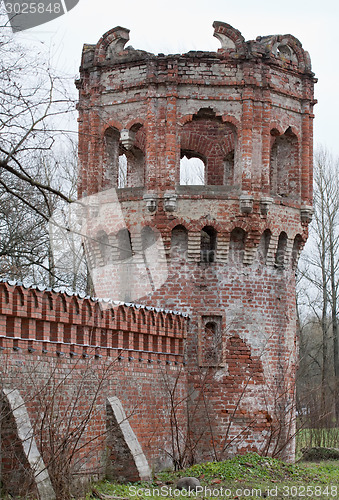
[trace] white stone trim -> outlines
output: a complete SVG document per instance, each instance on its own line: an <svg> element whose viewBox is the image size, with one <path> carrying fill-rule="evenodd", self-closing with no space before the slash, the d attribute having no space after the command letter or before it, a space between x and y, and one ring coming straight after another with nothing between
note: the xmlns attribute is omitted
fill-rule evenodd
<svg viewBox="0 0 339 500"><path fill-rule="evenodd" d="M118 397L114 396L115 397L108 397L107 400L112 410L118 425L123 435L126 444L133 458L141 480L147 481L151 480L151 470L147 460L143 452L140 444L127 418L121 402Z"/></svg>
<svg viewBox="0 0 339 500"><path fill-rule="evenodd" d="M30 420L25 404L18 390L6 389L4 388L2 391L7 400L16 424L18 437L22 445L24 453L30 465L35 481L39 496L39 500L55 500L56 498L48 472L40 453L37 447L32 426Z"/></svg>

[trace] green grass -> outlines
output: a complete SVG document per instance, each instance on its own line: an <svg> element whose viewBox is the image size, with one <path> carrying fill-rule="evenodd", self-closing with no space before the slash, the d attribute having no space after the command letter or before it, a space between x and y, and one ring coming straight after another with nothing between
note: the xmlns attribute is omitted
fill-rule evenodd
<svg viewBox="0 0 339 500"><path fill-rule="evenodd" d="M252 453L221 462L213 462L196 465L185 470L175 473L158 473L154 478L152 483L138 483L122 484L106 482L99 483L95 486L99 492L117 497L149 500L163 498L175 498L182 499L187 498L187 494L179 495L173 493L177 479L183 476L193 476L199 478L202 486L207 489L197 495L192 494L190 498L220 498L224 499L245 498L252 498L301 499L322 500L339 499L339 461L330 461L318 463L301 463L294 465L285 463L276 459L261 457L254 453ZM94 498L88 495L87 500Z"/></svg>
<svg viewBox="0 0 339 500"><path fill-rule="evenodd" d="M176 483L180 477L187 476L198 477L204 490L198 494L191 494L190 498L198 498L202 500L223 499L267 498L282 500L286 499L333 500L339 499L339 461L323 461L318 463L302 462L295 464L288 464L280 460L260 456L255 453L250 453L220 462L211 462L195 465L185 470L177 472L163 472L155 475L152 482L129 483L125 484L102 481L93 485L93 489L116 500L121 499L148 500L171 499L183 500L188 497L187 493L181 494L174 492ZM95 496L88 494L85 500L93 500Z"/></svg>
<svg viewBox="0 0 339 500"><path fill-rule="evenodd" d="M327 428L320 429L312 428L304 428L299 431L296 436L296 445L297 455L301 457L301 451L303 448L320 447L328 447L339 448L339 428L333 428L325 429Z"/></svg>

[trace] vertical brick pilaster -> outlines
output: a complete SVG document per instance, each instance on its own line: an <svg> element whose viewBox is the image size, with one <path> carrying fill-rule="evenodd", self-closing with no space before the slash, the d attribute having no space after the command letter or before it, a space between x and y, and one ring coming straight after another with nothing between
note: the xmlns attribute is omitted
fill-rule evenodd
<svg viewBox="0 0 339 500"><path fill-rule="evenodd" d="M269 91L265 90L263 93L263 108L262 131L262 170L261 175L261 190L262 194L268 196L270 193L270 160L271 138L270 132L271 122L271 100Z"/></svg>
<svg viewBox="0 0 339 500"><path fill-rule="evenodd" d="M242 165L242 190L246 192L250 192L252 187L252 147L253 125L254 104L253 101L254 97L252 88L244 88L242 98L243 98L242 111L242 130L241 143Z"/></svg>
<svg viewBox="0 0 339 500"><path fill-rule="evenodd" d="M165 151L166 159L166 166L167 178L165 178L164 189L173 189L179 180L180 166L178 170L178 158L180 158L180 151L178 151L180 147L177 138L177 110L176 95L169 95L167 98L166 121L166 153Z"/></svg>
<svg viewBox="0 0 339 500"><path fill-rule="evenodd" d="M303 105L302 126L301 151L301 197L303 202L308 204L310 196L309 195L309 185L310 153L310 116L309 103L305 101Z"/></svg>
<svg viewBox="0 0 339 500"><path fill-rule="evenodd" d="M150 190L153 190L157 188L157 167L158 145L157 137L158 131L157 108L157 100L155 96L156 89L149 85L147 103L147 118L145 126L146 128L146 164L145 187Z"/></svg>

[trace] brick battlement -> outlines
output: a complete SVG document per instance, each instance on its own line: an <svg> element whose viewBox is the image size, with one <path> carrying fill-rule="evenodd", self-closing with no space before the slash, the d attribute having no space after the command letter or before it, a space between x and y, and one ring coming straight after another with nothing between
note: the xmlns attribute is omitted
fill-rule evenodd
<svg viewBox="0 0 339 500"><path fill-rule="evenodd" d="M183 362L184 349L187 327L187 315L149 306L99 301L89 297L83 298L46 289L30 288L2 281L0 285L0 349L26 350L39 349L45 352L53 350L56 355L81 356L113 356L132 361L140 359L152 362Z"/></svg>

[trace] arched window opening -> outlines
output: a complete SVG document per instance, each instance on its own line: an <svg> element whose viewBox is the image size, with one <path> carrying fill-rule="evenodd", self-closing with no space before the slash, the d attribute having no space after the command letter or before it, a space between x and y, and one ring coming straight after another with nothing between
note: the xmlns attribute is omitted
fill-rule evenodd
<svg viewBox="0 0 339 500"><path fill-rule="evenodd" d="M119 260L126 260L132 257L132 253L131 238L130 233L127 228L122 228L117 234L118 259Z"/></svg>
<svg viewBox="0 0 339 500"><path fill-rule="evenodd" d="M293 243L292 254L292 269L296 269L297 267L300 254L301 250L303 246L303 240L300 234L297 234L295 238Z"/></svg>
<svg viewBox="0 0 339 500"><path fill-rule="evenodd" d="M142 229L141 233L142 247L143 251L145 251L149 248L156 244L158 238L158 234L149 226L144 226Z"/></svg>
<svg viewBox="0 0 339 500"><path fill-rule="evenodd" d="M244 230L240 228L236 228L232 230L230 237L229 258L231 262L237 263L239 264L243 263L244 258L246 234Z"/></svg>
<svg viewBox="0 0 339 500"><path fill-rule="evenodd" d="M216 261L217 232L214 228L209 226L205 226L201 231L201 259L200 257L201 262L212 263Z"/></svg>
<svg viewBox="0 0 339 500"><path fill-rule="evenodd" d="M171 236L171 255L172 259L182 259L186 258L188 247L188 233L186 228L182 225L178 225L173 228Z"/></svg>
<svg viewBox="0 0 339 500"><path fill-rule="evenodd" d="M111 185L116 186L118 181L119 150L120 133L117 129L110 127L105 132L104 139L104 143L105 155L104 162L106 166L105 173L105 177Z"/></svg>
<svg viewBox="0 0 339 500"><path fill-rule="evenodd" d="M224 162L224 185L228 186L233 185L234 181L234 159L235 155L234 154L234 150L231 150L226 156Z"/></svg>
<svg viewBox="0 0 339 500"><path fill-rule="evenodd" d="M182 156L180 163L180 185L205 185L205 164L203 160L197 156L189 155L191 154L187 153Z"/></svg>
<svg viewBox="0 0 339 500"><path fill-rule="evenodd" d="M146 136L145 130L141 123L136 123L131 127L131 131L135 134L135 138L134 145L129 154L127 154L128 168L128 186L133 187L139 187L144 186L145 182L145 158Z"/></svg>
<svg viewBox="0 0 339 500"><path fill-rule="evenodd" d="M279 237L276 254L275 259L275 263L276 267L283 268L285 263L285 259L287 244L287 235L285 232L281 232Z"/></svg>
<svg viewBox="0 0 339 500"><path fill-rule="evenodd" d="M194 183L200 185L217 185L221 186L233 182L234 158L234 152L236 149L237 133L233 124L226 122L211 108L202 108L193 116L191 121L185 123L182 128L180 137L181 145L181 157L186 156L188 160L193 157L199 158L203 161L205 166L204 177L198 182ZM183 175L181 172L180 184L194 184L192 182L188 182L186 177L183 182Z"/></svg>
<svg viewBox="0 0 339 500"><path fill-rule="evenodd" d="M263 233L261 237L258 249L259 259L259 260L265 264L266 262L268 252L271 239L271 231L267 228Z"/></svg>
<svg viewBox="0 0 339 500"><path fill-rule="evenodd" d="M132 151L127 153L127 186L130 187L140 187L144 185L145 157L144 153L138 148L134 147Z"/></svg>
<svg viewBox="0 0 339 500"><path fill-rule="evenodd" d="M120 154L119 156L118 171L118 188L123 188L127 187L127 170L128 168L127 163L127 159L126 154Z"/></svg>
<svg viewBox="0 0 339 500"><path fill-rule="evenodd" d="M270 163L270 178L271 194L285 197L296 196L300 194L300 184L298 163L298 140L289 127L283 135L276 137L271 148ZM272 130L271 134L276 136L276 131Z"/></svg>
<svg viewBox="0 0 339 500"><path fill-rule="evenodd" d="M104 162L106 166L104 174L105 179L112 185L119 188L134 187L139 187L144 185L145 156L143 151L145 147L145 133L140 123L132 127L131 131L127 131L128 138L126 139L122 132L112 127L108 128L105 132L104 139Z"/></svg>
<svg viewBox="0 0 339 500"><path fill-rule="evenodd" d="M143 152L138 148L134 146L132 150L127 150L122 147L120 147L119 163L118 168L118 188L135 187L140 187L144 185L144 176L145 158Z"/></svg>
<svg viewBox="0 0 339 500"><path fill-rule="evenodd" d="M108 263L110 259L110 249L109 240L107 235L104 231L100 231L97 235L97 240L99 248L100 261L99 265L103 266L108 264Z"/></svg>

